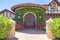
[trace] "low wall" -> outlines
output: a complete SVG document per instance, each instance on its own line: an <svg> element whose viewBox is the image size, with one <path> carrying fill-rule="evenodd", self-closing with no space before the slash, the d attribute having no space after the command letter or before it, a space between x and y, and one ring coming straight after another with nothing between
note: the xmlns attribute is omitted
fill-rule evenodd
<svg viewBox="0 0 60 40"><path fill-rule="evenodd" d="M9 37L7 38L14 38L15 36L15 22L13 22L12 27L12 28L9 33Z"/></svg>
<svg viewBox="0 0 60 40"><path fill-rule="evenodd" d="M53 39L55 38L52 34L51 30L49 30L49 26L51 21L53 20L51 19L50 19L46 21L46 33L48 37L48 38Z"/></svg>

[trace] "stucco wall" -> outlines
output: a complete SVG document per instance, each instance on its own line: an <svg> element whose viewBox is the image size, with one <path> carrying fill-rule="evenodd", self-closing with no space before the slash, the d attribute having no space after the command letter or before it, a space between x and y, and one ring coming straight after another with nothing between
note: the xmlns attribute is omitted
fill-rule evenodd
<svg viewBox="0 0 60 40"><path fill-rule="evenodd" d="M52 21L51 17L50 19L46 21L46 33L48 37L48 38L53 39L55 38L52 34L51 30L49 28L50 22Z"/></svg>
<svg viewBox="0 0 60 40"><path fill-rule="evenodd" d="M12 27L12 28L9 33L9 37L7 38L14 38L15 36L15 22L13 22Z"/></svg>
<svg viewBox="0 0 60 40"><path fill-rule="evenodd" d="M58 10L60 10L60 6L58 6Z"/></svg>

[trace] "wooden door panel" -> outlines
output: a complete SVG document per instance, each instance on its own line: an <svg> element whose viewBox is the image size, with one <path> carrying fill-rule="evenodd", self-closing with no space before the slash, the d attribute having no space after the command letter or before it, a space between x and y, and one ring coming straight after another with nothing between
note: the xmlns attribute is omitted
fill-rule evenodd
<svg viewBox="0 0 60 40"><path fill-rule="evenodd" d="M35 18L33 14L27 14L25 17L24 23L25 21L25 26L31 26L31 27L35 25Z"/></svg>

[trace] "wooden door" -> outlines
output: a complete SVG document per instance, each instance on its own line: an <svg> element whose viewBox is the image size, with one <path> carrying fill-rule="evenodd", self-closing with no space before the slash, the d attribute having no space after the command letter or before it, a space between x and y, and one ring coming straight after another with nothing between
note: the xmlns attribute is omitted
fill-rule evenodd
<svg viewBox="0 0 60 40"><path fill-rule="evenodd" d="M27 28L34 28L35 26L35 16L32 14L30 13L26 15L24 19L24 26Z"/></svg>

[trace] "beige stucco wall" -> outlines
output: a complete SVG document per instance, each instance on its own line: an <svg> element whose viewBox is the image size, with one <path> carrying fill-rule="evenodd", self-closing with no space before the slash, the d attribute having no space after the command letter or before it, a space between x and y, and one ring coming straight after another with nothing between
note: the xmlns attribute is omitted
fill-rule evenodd
<svg viewBox="0 0 60 40"><path fill-rule="evenodd" d="M12 27L12 28L9 33L9 37L7 38L14 38L15 36L15 22L13 22Z"/></svg>
<svg viewBox="0 0 60 40"><path fill-rule="evenodd" d="M60 10L60 6L58 6L58 10Z"/></svg>
<svg viewBox="0 0 60 40"><path fill-rule="evenodd" d="M51 17L50 19L46 21L46 33L48 37L48 38L53 39L55 38L52 34L51 30L49 28L50 22L52 21Z"/></svg>
<svg viewBox="0 0 60 40"><path fill-rule="evenodd" d="M11 13L11 18L10 16L11 19L16 17L15 16L15 15Z"/></svg>

